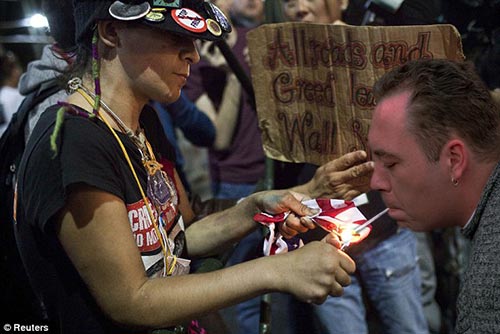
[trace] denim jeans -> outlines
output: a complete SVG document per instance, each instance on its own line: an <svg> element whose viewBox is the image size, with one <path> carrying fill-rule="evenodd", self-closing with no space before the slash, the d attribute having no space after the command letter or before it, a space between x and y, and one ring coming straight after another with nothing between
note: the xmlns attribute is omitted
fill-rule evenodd
<svg viewBox="0 0 500 334"><path fill-rule="evenodd" d="M406 229L400 228L398 232L373 248L354 257L357 268L356 274L351 276L352 280L351 285L345 288L343 297L329 297L323 305L314 305L314 311L320 321L322 329L321 333L355 333L359 334L368 333L366 317L366 311L362 293L362 289L377 313L383 328L382 332L387 334L428 333L428 327L423 310L421 292L421 279L417 260L416 239L414 233Z"/></svg>

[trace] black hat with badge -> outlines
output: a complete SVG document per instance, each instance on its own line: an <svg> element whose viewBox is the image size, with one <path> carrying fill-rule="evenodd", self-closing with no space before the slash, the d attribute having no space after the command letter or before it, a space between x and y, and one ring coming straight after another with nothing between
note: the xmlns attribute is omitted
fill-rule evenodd
<svg viewBox="0 0 500 334"><path fill-rule="evenodd" d="M231 31L231 26L226 17L220 9L209 1L205 0L122 0L110 1L88 0L74 0L74 12L76 28L76 39L78 43L90 41L94 25L99 20L114 20L136 22L183 36L198 39L215 41L222 39L224 35Z"/></svg>

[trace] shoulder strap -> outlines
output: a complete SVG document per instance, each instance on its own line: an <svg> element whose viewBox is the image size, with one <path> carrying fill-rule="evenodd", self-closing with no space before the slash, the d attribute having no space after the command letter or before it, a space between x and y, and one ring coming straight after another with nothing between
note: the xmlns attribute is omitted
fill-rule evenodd
<svg viewBox="0 0 500 334"><path fill-rule="evenodd" d="M6 124L6 120L4 108L2 103L0 101L0 125L4 124L5 122Z"/></svg>
<svg viewBox="0 0 500 334"><path fill-rule="evenodd" d="M11 318L28 319L36 323L44 320L42 309L29 283L27 276L22 266L14 235L13 212L14 191L13 184L15 173L25 148L24 129L30 114L38 104L51 95L55 94L60 88L57 84L57 80L51 80L41 85L39 89L26 97L12 119L0 140L0 261L0 284L3 296L0 302L4 309L8 308L7 314L11 314Z"/></svg>
<svg viewBox="0 0 500 334"><path fill-rule="evenodd" d="M0 161L0 212L0 217L2 221L10 218L9 215L4 216L5 210L4 204L12 202L13 190L13 179L25 147L24 129L28 119L29 114L33 111L38 104L61 89L56 78L42 84L38 90L26 96L18 110L13 116L9 124L0 139L0 155L2 158Z"/></svg>
<svg viewBox="0 0 500 334"><path fill-rule="evenodd" d="M58 79L52 79L41 84L38 90L27 95L19 107L17 112L13 116L11 121L3 136L1 142L0 147L3 151L3 145L4 135L6 134L9 136L18 136L19 132L24 134L24 128L28 119L28 116L32 110L33 111L36 105L37 105L48 97L54 94L61 89L58 84Z"/></svg>

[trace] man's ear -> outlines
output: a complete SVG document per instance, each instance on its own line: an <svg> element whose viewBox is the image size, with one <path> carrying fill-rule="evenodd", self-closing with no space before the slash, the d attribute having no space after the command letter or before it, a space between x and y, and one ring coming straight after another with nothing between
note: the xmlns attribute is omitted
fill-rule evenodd
<svg viewBox="0 0 500 334"><path fill-rule="evenodd" d="M463 141L459 139L452 139L445 144L443 148L443 155L446 160L450 173L450 177L454 180L460 180L469 162L469 154Z"/></svg>
<svg viewBox="0 0 500 334"><path fill-rule="evenodd" d="M119 46L119 41L120 43L119 37L116 30L117 26L120 22L110 20L108 21L100 21L97 26L97 27L101 41L108 47L113 48Z"/></svg>

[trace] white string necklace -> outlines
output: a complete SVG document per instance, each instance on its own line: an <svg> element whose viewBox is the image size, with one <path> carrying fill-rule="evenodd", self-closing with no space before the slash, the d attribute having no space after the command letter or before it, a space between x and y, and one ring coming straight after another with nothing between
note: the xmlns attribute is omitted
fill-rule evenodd
<svg viewBox="0 0 500 334"><path fill-rule="evenodd" d="M129 137L138 148L142 156L143 160L149 158L150 158L148 152L146 144L146 138L143 129L139 126L136 132L135 132L126 125L117 114L113 112L111 108L101 99L100 99L99 103L102 108L111 118L114 122L120 129L124 133ZM96 95L84 86L81 79L76 77L69 80L68 86L71 92L77 91L79 88L94 99Z"/></svg>

